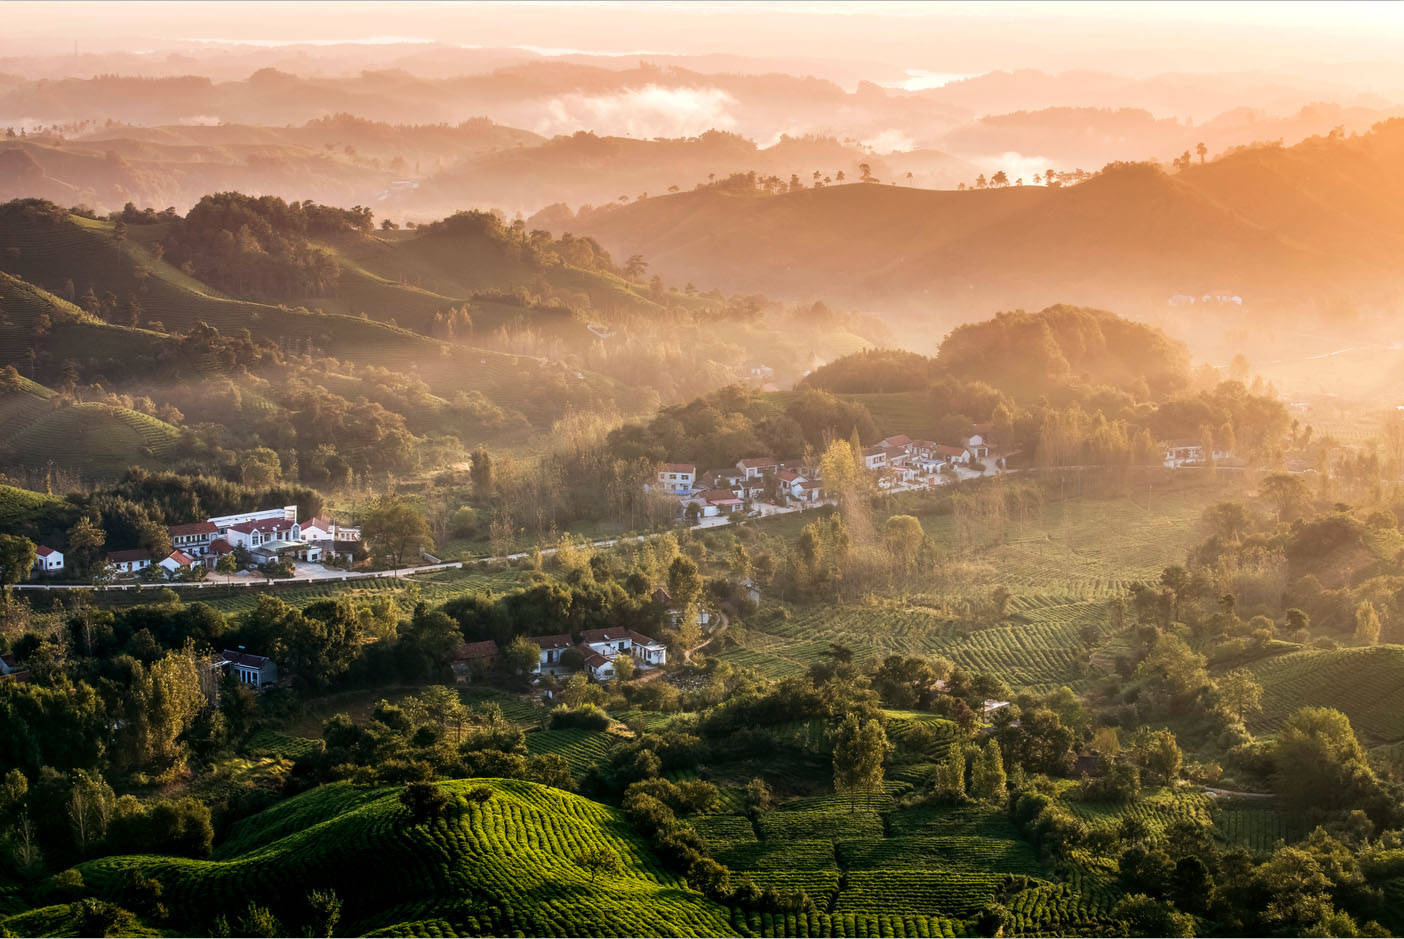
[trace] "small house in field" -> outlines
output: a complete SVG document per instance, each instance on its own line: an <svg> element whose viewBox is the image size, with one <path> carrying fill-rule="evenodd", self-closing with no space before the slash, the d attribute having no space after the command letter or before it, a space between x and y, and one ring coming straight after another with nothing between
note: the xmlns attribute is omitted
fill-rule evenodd
<svg viewBox="0 0 1404 939"><path fill-rule="evenodd" d="M48 575L61 572L64 568L64 555L57 550L40 544L37 548L34 570L38 575Z"/></svg>
<svg viewBox="0 0 1404 939"><path fill-rule="evenodd" d="M706 504L715 508L716 514L729 515L743 510L745 504L743 499L739 498L730 490L719 490L705 490L697 496Z"/></svg>
<svg viewBox="0 0 1404 939"><path fill-rule="evenodd" d="M234 675L241 683L258 690L277 684L277 666L269 657L250 654L242 650L224 650L216 655L212 664L228 675Z"/></svg>
<svg viewBox="0 0 1404 939"><path fill-rule="evenodd" d="M106 564L107 570L114 574L137 574L151 565L150 552L145 549L137 548L111 552L107 553Z"/></svg>
<svg viewBox="0 0 1404 939"><path fill-rule="evenodd" d="M451 664L456 683L466 684L475 676L480 676L490 670L496 662L499 651L498 643L491 640L463 644L455 651Z"/></svg>

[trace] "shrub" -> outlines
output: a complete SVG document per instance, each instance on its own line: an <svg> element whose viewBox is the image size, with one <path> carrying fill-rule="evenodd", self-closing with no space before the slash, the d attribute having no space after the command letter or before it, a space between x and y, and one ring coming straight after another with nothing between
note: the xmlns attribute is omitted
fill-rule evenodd
<svg viewBox="0 0 1404 939"><path fill-rule="evenodd" d="M577 708L572 708L562 705L553 709L550 715L550 729L576 728L600 731L605 730L612 724L608 714L596 705L587 705Z"/></svg>

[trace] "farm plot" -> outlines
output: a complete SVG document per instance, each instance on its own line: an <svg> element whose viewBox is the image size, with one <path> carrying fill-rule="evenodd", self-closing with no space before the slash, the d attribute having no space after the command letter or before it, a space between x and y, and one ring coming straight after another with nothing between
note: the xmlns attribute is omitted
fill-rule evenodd
<svg viewBox="0 0 1404 939"><path fill-rule="evenodd" d="M848 872L834 904L834 912L865 911L925 915L938 914L954 917L962 917L975 913L989 902L1007 882L1007 875L969 872L906 870L866 870Z"/></svg>
<svg viewBox="0 0 1404 939"><path fill-rule="evenodd" d="M1220 803L1215 813L1214 835L1227 844L1243 846L1255 851L1271 851L1278 842L1291 843L1305 836L1307 827L1300 817L1279 812L1269 803L1242 800Z"/></svg>
<svg viewBox="0 0 1404 939"><path fill-rule="evenodd" d="M908 836L838 842L836 849L842 866L847 870L925 869L1001 873L1013 873L1041 876L1044 870L1031 846L1024 841L977 836L954 835L950 836Z"/></svg>
<svg viewBox="0 0 1404 939"><path fill-rule="evenodd" d="M574 774L581 775L603 761L608 751L620 739L609 732L587 730L580 728L565 728L563 729L534 731L526 735L526 747L530 754L555 754L566 760Z"/></svg>
<svg viewBox="0 0 1404 939"><path fill-rule="evenodd" d="M687 819L688 824L701 836L706 844L714 850L722 850L732 846L758 843L754 828L749 817L733 814L721 814L691 817Z"/></svg>
<svg viewBox="0 0 1404 939"><path fill-rule="evenodd" d="M781 841L820 840L829 842L835 839L847 838L879 837L884 833L882 820L878 812L859 809L851 812L839 810L782 810L767 813L761 816L758 823L764 839Z"/></svg>
<svg viewBox="0 0 1404 939"><path fill-rule="evenodd" d="M1338 709L1347 715L1356 731L1369 743L1380 744L1404 740L1404 711L1397 705L1404 693L1404 646L1378 646L1335 650L1311 650L1285 654L1253 663L1247 667L1263 687L1262 714L1250 723L1250 729L1257 733L1273 732L1294 711L1303 706L1324 706Z"/></svg>
<svg viewBox="0 0 1404 939"><path fill-rule="evenodd" d="M359 933L396 926L383 918L388 909L417 924L442 919L466 932L464 897L474 897L473 928L486 935L725 935L731 931L725 910L688 889L664 868L615 810L568 793L520 781L474 779L439 784L453 801L445 818L426 825L411 825L395 790L360 791L344 785L320 787L248 820L240 839L222 845L218 861L141 856L103 858L80 866L86 882L103 896L118 897L125 872L134 869L163 880L176 929L185 934L205 933L215 912L234 913L252 900L268 906L285 921L296 921L309 882L335 888L344 901L343 922L347 931ZM618 852L623 872L596 883L571 859L583 849L601 845ZM492 797L481 803L467 798L468 789L491 788Z"/></svg>
<svg viewBox="0 0 1404 939"><path fill-rule="evenodd" d="M1091 803L1069 798L1065 803L1072 813L1090 824L1118 824L1123 818L1134 817L1143 822L1154 837L1162 835L1167 825L1177 819L1193 819L1204 823L1210 821L1213 810L1213 800L1202 792L1163 790L1145 795L1133 802L1124 804L1106 803Z"/></svg>
<svg viewBox="0 0 1404 939"><path fill-rule="evenodd" d="M752 911L732 910L731 924L740 934L761 937L949 937L969 935L967 924L960 920L938 916L851 912L833 913L816 912L795 914L759 913Z"/></svg>

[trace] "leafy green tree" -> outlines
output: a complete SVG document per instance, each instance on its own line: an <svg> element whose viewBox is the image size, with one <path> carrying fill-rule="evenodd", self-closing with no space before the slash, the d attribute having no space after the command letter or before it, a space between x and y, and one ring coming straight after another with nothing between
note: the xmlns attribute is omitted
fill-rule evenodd
<svg viewBox="0 0 1404 939"><path fill-rule="evenodd" d="M616 876L622 872L622 866L619 855L614 849L601 845L596 845L584 849L576 853L572 859L575 864L590 874L591 885L595 883L598 875Z"/></svg>
<svg viewBox="0 0 1404 939"><path fill-rule="evenodd" d="M433 545L428 524L422 509L406 498L394 495L386 495L376 500L362 520L362 537L379 559L395 568L403 567L406 559L416 559L422 550Z"/></svg>
<svg viewBox="0 0 1404 939"><path fill-rule="evenodd" d="M502 655L504 665L512 674L521 675L527 674L537 667L540 662L541 647L524 636L517 636L507 646Z"/></svg>
<svg viewBox="0 0 1404 939"><path fill-rule="evenodd" d="M0 534L0 588L18 583L28 577L37 560L37 546L28 537Z"/></svg>
<svg viewBox="0 0 1404 939"><path fill-rule="evenodd" d="M1354 636L1360 642L1366 645L1374 645L1379 641L1381 630L1381 624L1377 611L1370 600L1362 600L1356 607L1354 613Z"/></svg>
<svg viewBox="0 0 1404 939"><path fill-rule="evenodd" d="M235 553L231 551L221 555L216 563L216 572L223 575L228 579L238 572L238 561Z"/></svg>
<svg viewBox="0 0 1404 939"><path fill-rule="evenodd" d="M83 516L67 533L67 545L65 553L65 565L77 575L84 578L90 578L101 569L105 556L106 533L98 522L90 516Z"/></svg>
<svg viewBox="0 0 1404 939"><path fill-rule="evenodd" d="M1157 900L1143 894L1135 894L1124 898L1112 909L1112 917L1125 925L1126 935L1137 937L1192 937L1196 935L1196 922L1193 916L1176 910L1171 904Z"/></svg>
<svg viewBox="0 0 1404 939"><path fill-rule="evenodd" d="M409 809L412 825L424 825L440 818L447 812L451 799L437 785L431 782L419 781L408 783L401 792L399 801Z"/></svg>
<svg viewBox="0 0 1404 939"><path fill-rule="evenodd" d="M855 811L858 794L867 795L880 788L884 778L884 764L890 750L884 728L875 718L860 722L858 714L850 713L834 732L832 761L836 791L850 797L850 811Z"/></svg>
<svg viewBox="0 0 1404 939"><path fill-rule="evenodd" d="M965 781L966 761L963 749L958 742L951 745L945 758L933 772L933 792L943 799L953 802L963 802L966 797L966 785Z"/></svg>
<svg viewBox="0 0 1404 939"><path fill-rule="evenodd" d="M239 918L235 934L248 939L274 939L288 934L282 925L269 909L251 901Z"/></svg>
<svg viewBox="0 0 1404 939"><path fill-rule="evenodd" d="M971 781L972 795L977 799L1003 805L1007 796L1006 788L1007 782L1002 756L997 740L991 737L986 743L972 766Z"/></svg>
<svg viewBox="0 0 1404 939"><path fill-rule="evenodd" d="M1261 712L1262 687L1250 673L1243 669L1236 669L1220 677L1215 683L1223 706L1236 720L1245 721Z"/></svg>
<svg viewBox="0 0 1404 939"><path fill-rule="evenodd" d="M918 519L910 515L895 515L888 518L883 525L882 535L884 544L893 559L904 569L910 570L916 563L919 551L927 538Z"/></svg>
<svg viewBox="0 0 1404 939"><path fill-rule="evenodd" d="M307 902L311 912L310 935L327 939L335 935L335 930L341 916L342 908L342 901L335 890L329 888L325 890L312 890L307 897Z"/></svg>
<svg viewBox="0 0 1404 939"><path fill-rule="evenodd" d="M1274 789L1297 810L1325 810L1346 805L1373 779L1362 748L1346 715L1337 710L1321 707L1304 707L1293 713L1282 726L1272 750Z"/></svg>
<svg viewBox="0 0 1404 939"><path fill-rule="evenodd" d="M1178 777L1183 758L1181 750L1173 732L1168 729L1160 729L1141 734L1134 749L1135 760L1141 767L1168 784Z"/></svg>

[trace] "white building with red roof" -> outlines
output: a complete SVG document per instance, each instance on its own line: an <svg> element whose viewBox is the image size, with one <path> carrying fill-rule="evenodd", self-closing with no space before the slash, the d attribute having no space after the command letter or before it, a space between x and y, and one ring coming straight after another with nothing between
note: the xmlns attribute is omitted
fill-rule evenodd
<svg viewBox="0 0 1404 939"><path fill-rule="evenodd" d="M167 557L162 559L158 564L166 573L168 577L178 576L184 573L190 573L197 561L178 549L171 552Z"/></svg>
<svg viewBox="0 0 1404 939"><path fill-rule="evenodd" d="M44 545L38 545L36 552L36 558L33 570L38 574L45 575L60 572L64 569L64 555L55 549Z"/></svg>
<svg viewBox="0 0 1404 939"><path fill-rule="evenodd" d="M208 552L210 544L218 537L219 529L213 522L206 521L169 526L168 531L173 547L192 558L200 558Z"/></svg>
<svg viewBox="0 0 1404 939"><path fill-rule="evenodd" d="M685 494L691 492L695 487L697 475L697 468L695 464L679 463L664 463L660 467L656 475L659 487L666 493L675 494Z"/></svg>

